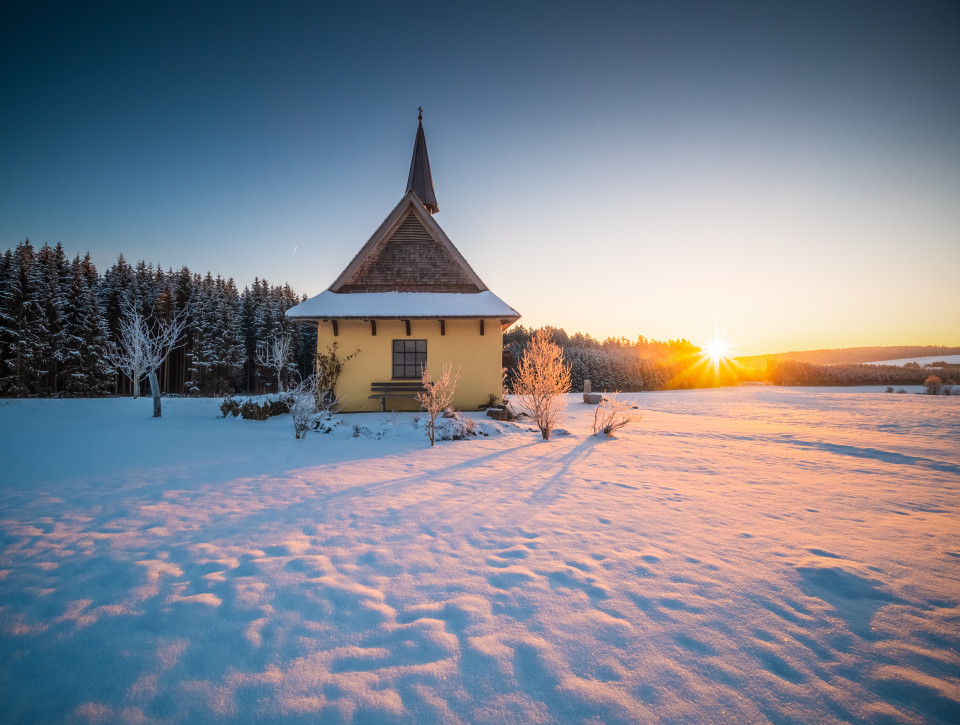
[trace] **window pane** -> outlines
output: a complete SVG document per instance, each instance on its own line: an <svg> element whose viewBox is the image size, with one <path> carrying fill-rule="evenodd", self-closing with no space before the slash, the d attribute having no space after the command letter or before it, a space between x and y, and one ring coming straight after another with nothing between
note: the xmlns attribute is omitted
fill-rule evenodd
<svg viewBox="0 0 960 725"><path fill-rule="evenodd" d="M404 340L393 340L393 352L402 352L404 348Z"/></svg>
<svg viewBox="0 0 960 725"><path fill-rule="evenodd" d="M426 354L427 346L427 340L415 340L414 342L416 347L416 351Z"/></svg>
<svg viewBox="0 0 960 725"><path fill-rule="evenodd" d="M417 365L405 365L405 377L410 378L416 378L420 377L419 369Z"/></svg>
<svg viewBox="0 0 960 725"><path fill-rule="evenodd" d="M404 366L400 365L395 365L393 368L393 378L400 378L404 377Z"/></svg>
<svg viewBox="0 0 960 725"><path fill-rule="evenodd" d="M426 361L426 353L425 352L421 353L416 353L416 357L415 361L422 364L427 362Z"/></svg>

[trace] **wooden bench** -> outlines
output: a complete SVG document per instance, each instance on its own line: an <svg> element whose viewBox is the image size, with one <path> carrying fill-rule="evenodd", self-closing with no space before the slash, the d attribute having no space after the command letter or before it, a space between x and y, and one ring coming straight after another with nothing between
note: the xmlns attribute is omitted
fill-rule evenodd
<svg viewBox="0 0 960 725"><path fill-rule="evenodd" d="M405 382L375 382L371 384L371 394L368 399L379 399L381 402L381 412L386 412L386 401L390 398L406 398L416 400L417 394L425 392L420 380Z"/></svg>

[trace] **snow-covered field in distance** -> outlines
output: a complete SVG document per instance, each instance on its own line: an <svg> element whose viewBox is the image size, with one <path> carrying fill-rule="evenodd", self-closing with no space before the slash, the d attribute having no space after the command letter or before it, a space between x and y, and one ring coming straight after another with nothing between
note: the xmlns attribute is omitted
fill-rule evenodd
<svg viewBox="0 0 960 725"><path fill-rule="evenodd" d="M545 442L524 426L431 448L406 415L352 414L335 432L295 441L289 416L258 422L216 418L219 400L165 399L163 419L152 419L150 399L0 401L0 719L4 722L481 722L957 722L960 691L960 397L883 394L883 388L782 388L770 386L633 394L644 418L611 440L588 437L592 409L571 396L568 435Z"/></svg>
<svg viewBox="0 0 960 725"><path fill-rule="evenodd" d="M949 364L960 364L960 355L942 355L940 356L930 356L877 361L873 361L865 364L878 365L888 365L901 366L912 362L924 366L937 362L945 362Z"/></svg>

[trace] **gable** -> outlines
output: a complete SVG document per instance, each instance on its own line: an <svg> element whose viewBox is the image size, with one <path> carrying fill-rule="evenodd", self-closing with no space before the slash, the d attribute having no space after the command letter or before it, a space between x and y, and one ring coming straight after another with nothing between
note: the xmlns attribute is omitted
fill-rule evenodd
<svg viewBox="0 0 960 725"><path fill-rule="evenodd" d="M454 292L475 293L480 291L476 284L468 277L449 251L428 232L412 210L402 220L392 234L377 245L338 291L342 293L399 291L410 292Z"/></svg>
<svg viewBox="0 0 960 725"><path fill-rule="evenodd" d="M433 219L427 214L414 192L409 192L329 289L333 292L344 293L408 292L441 293L476 293L486 290L486 286L473 271Z"/></svg>

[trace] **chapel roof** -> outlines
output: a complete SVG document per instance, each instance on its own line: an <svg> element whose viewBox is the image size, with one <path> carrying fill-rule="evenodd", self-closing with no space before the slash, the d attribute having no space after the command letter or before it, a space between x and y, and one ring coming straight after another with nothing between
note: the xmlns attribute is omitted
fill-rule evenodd
<svg viewBox="0 0 960 725"><path fill-rule="evenodd" d="M483 283L439 226L429 214L415 192L409 191L329 289L334 292L350 293L387 292L476 293L487 289Z"/></svg>
<svg viewBox="0 0 960 725"><path fill-rule="evenodd" d="M430 175L421 112L406 193L328 290L287 311L287 317L308 318L333 318L494 317L507 324L519 318L519 313L491 293L432 216L438 209Z"/></svg>

